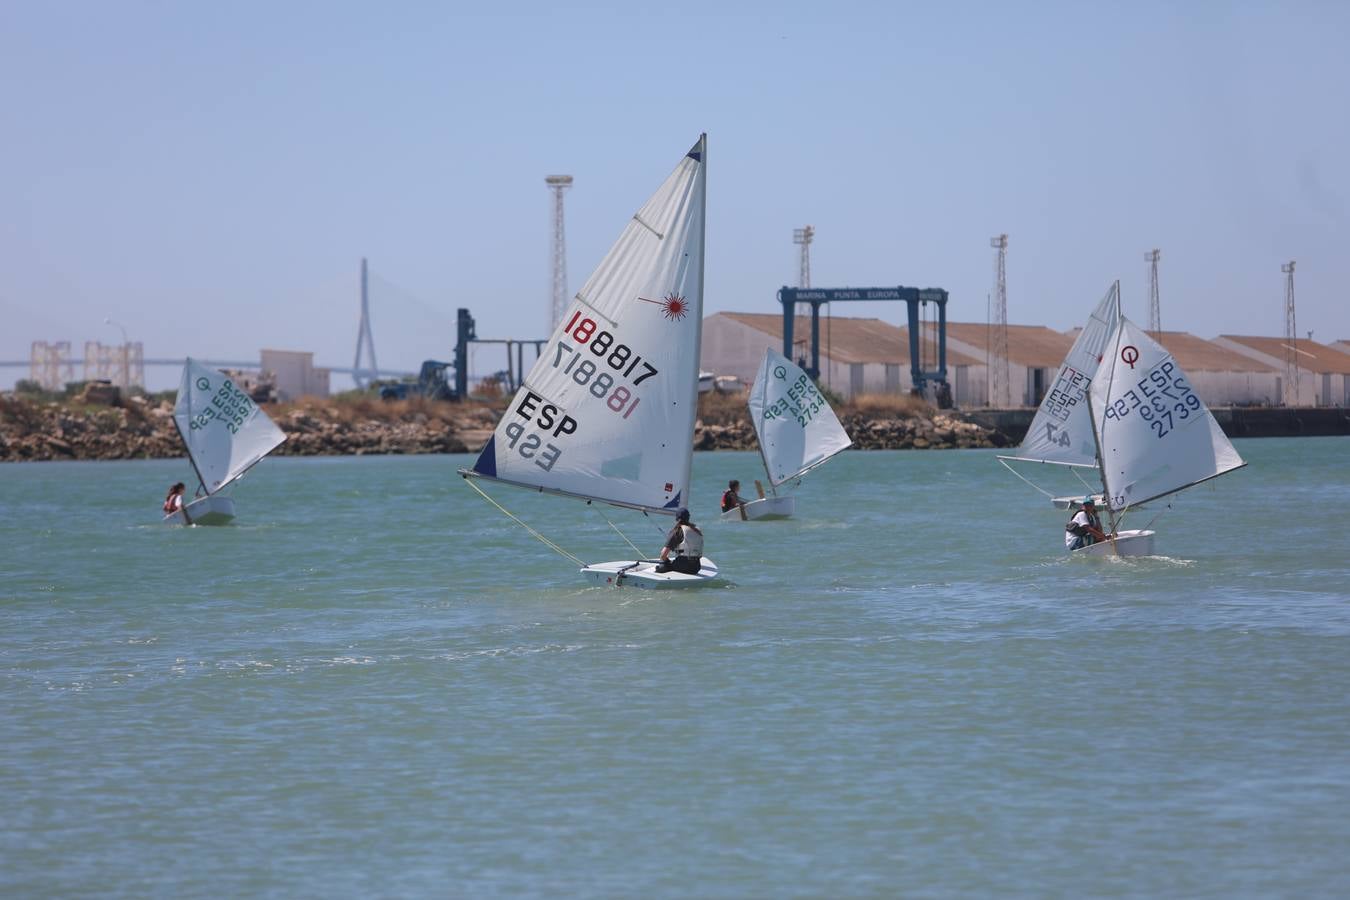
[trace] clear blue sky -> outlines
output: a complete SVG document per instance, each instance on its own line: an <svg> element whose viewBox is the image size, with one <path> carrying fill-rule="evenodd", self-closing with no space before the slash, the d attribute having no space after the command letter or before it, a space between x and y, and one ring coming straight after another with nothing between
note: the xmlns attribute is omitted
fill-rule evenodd
<svg viewBox="0 0 1350 900"><path fill-rule="evenodd" d="M1203 335L1284 333L1282 262L1297 258L1298 326L1319 340L1350 339L1350 7L1343 3L1038 4L746 3L457 4L445 3L8 3L0 14L0 100L6 119L0 157L0 359L26 359L32 339L119 342L118 320L150 356L255 357L261 346L315 351L321 363L350 366L356 342L359 258L368 256L375 278L374 336L381 365L407 367L450 353L455 307L471 308L481 337L545 337L550 286L548 173L575 176L567 201L569 285L575 291L635 210L700 134L709 132L707 310L775 311L775 288L796 281L793 227L815 225L814 285L907 285L947 287L953 320L984 321L993 270L989 236L1008 232L1009 321L1066 328L1079 324L1113 279L1121 278L1127 314L1147 323L1145 250L1160 247L1163 326ZM860 303L835 313L897 319L901 309ZM176 384L176 372L150 372L151 388ZM500 367L483 349L475 369ZM4 386L26 372L0 369Z"/></svg>

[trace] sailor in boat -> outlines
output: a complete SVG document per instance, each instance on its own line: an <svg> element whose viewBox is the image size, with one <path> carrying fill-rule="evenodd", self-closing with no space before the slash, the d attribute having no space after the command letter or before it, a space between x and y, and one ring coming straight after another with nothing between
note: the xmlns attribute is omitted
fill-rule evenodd
<svg viewBox="0 0 1350 900"><path fill-rule="evenodd" d="M1067 550L1073 551L1097 542L1106 540L1106 536L1101 528L1101 522L1096 512L1094 500L1090 496L1083 499L1080 509L1070 519L1065 528L1065 538Z"/></svg>
<svg viewBox="0 0 1350 900"><path fill-rule="evenodd" d="M721 501L721 511L725 513L737 508L745 509L746 503L739 495L738 491L740 484L739 480L730 479L728 489L723 493Z"/></svg>
<svg viewBox="0 0 1350 900"><path fill-rule="evenodd" d="M660 561L654 570L659 574L673 571L686 574L697 575L700 570L704 542L701 530L690 521L690 514L687 508L680 508L676 514L676 523L669 533L660 554Z"/></svg>
<svg viewBox="0 0 1350 900"><path fill-rule="evenodd" d="M181 512L184 518L190 524L190 520L183 508L184 504L185 486L184 482L177 482L171 486L162 506L162 510L166 515L170 515Z"/></svg>

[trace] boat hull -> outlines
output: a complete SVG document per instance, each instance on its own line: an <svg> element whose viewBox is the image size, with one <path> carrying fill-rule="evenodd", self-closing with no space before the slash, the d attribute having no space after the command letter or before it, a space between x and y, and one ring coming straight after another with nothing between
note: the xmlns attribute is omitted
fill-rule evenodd
<svg viewBox="0 0 1350 900"><path fill-rule="evenodd" d="M599 563L583 567L580 572L590 583L602 586L631 587L652 590L685 589L703 586L720 579L717 565L704 556L698 575L675 572L656 573L656 560L631 561L625 560Z"/></svg>
<svg viewBox="0 0 1350 900"><path fill-rule="evenodd" d="M234 501L231 497L219 495L212 495L196 499L186 507L187 517L192 525L212 526L229 524L235 517ZM189 524L181 512L165 515L163 520L164 524L184 525Z"/></svg>
<svg viewBox="0 0 1350 900"><path fill-rule="evenodd" d="M791 495L760 498L746 503L744 521L785 519L791 517L795 511L795 497ZM726 521L743 521L740 509L733 509L721 514L721 520Z"/></svg>
<svg viewBox="0 0 1350 900"><path fill-rule="evenodd" d="M1155 532L1151 530L1125 530L1117 533L1114 539L1090 545L1072 552L1076 556L1103 557L1116 556L1129 557L1152 556Z"/></svg>

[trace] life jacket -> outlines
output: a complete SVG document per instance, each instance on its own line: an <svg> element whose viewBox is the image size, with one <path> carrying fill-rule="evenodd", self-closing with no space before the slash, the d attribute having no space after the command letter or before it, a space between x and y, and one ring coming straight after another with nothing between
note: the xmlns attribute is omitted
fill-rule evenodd
<svg viewBox="0 0 1350 900"><path fill-rule="evenodd" d="M721 501L721 508L724 513L738 506L738 502L731 500L733 493L730 489L723 493Z"/></svg>
<svg viewBox="0 0 1350 900"><path fill-rule="evenodd" d="M1094 513L1090 513L1083 509L1075 511L1066 525L1066 532L1072 534L1077 537L1091 536L1090 532L1075 520L1079 512L1085 513L1087 517L1089 525L1100 530L1100 520Z"/></svg>
<svg viewBox="0 0 1350 900"><path fill-rule="evenodd" d="M173 494L166 497L163 506L163 511L167 514L177 512L181 507L181 495Z"/></svg>
<svg viewBox="0 0 1350 900"><path fill-rule="evenodd" d="M703 534L693 526L683 524L679 526L682 532L682 542L676 547L675 552L678 556L701 558L704 546Z"/></svg>

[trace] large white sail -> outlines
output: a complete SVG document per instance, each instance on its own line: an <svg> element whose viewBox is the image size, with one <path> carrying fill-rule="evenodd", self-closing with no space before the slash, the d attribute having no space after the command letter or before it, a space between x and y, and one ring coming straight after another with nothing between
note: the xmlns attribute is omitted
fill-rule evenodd
<svg viewBox="0 0 1350 900"><path fill-rule="evenodd" d="M572 302L470 473L506 482L641 509L669 511L688 504L703 303L706 139L704 135L632 219Z"/></svg>
<svg viewBox="0 0 1350 900"><path fill-rule="evenodd" d="M807 373L787 358L767 347L766 352L751 390L748 404L769 479L775 487L798 477L851 445L851 441L833 411Z"/></svg>
<svg viewBox="0 0 1350 900"><path fill-rule="evenodd" d="M1245 465L1170 353L1135 324L1122 317L1107 340L1105 358L1091 386L1091 407L1100 445L1103 478L1111 509L1121 510L1199 483Z"/></svg>
<svg viewBox="0 0 1350 900"><path fill-rule="evenodd" d="M249 396L222 373L188 358L184 367L174 413L174 419L193 465L207 493L214 493L229 484L286 439L285 435Z"/></svg>
<svg viewBox="0 0 1350 900"><path fill-rule="evenodd" d="M1098 369L1108 336L1120 317L1119 283L1116 282L1094 310L1066 356L1051 387L1044 397L1015 456L1008 458L1096 467L1096 443L1088 410L1088 392Z"/></svg>

